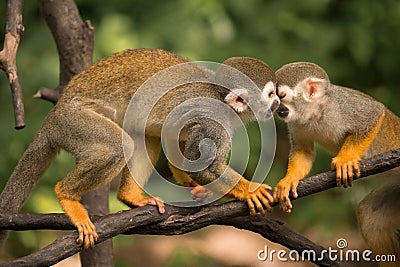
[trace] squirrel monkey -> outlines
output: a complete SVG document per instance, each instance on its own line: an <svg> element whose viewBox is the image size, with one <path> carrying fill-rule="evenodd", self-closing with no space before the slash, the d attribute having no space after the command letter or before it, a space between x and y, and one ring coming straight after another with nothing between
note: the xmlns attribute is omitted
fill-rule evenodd
<svg viewBox="0 0 400 267"><path fill-rule="evenodd" d="M291 212L292 206L289 197L290 192L297 198L296 188L300 180L308 174L312 166L315 155L314 142L318 142L329 151L337 156L332 159L331 167L336 170L337 185L347 187L352 186L354 177L360 177L359 161L364 157L370 157L400 147L400 119L380 103L369 96L355 90L331 84L327 73L316 64L304 62L286 64L276 72L278 96L281 100L281 104L277 111L278 116L287 122L291 144L288 168L285 176L276 186L274 196L284 211ZM359 224L364 237L374 252L378 254L395 254L400 259L399 243L395 231L400 225L400 205L397 199L400 192L400 181L395 185L385 186L372 192L363 199L358 208Z"/></svg>
<svg viewBox="0 0 400 267"><path fill-rule="evenodd" d="M66 87L60 99L47 116L35 138L22 157L11 176L0 197L0 211L5 214L18 212L36 183L61 148L75 156L76 166L66 177L56 184L55 192L63 209L78 230L78 242L86 248L93 246L98 236L85 208L79 201L83 194L100 185L108 182L122 171L118 199L130 207L149 205L157 206L160 213L164 213L164 202L157 197L145 196L136 179L146 182L153 167L140 162L145 155L136 152L135 137L127 134L122 127L125 113L132 97L141 85L158 72L173 66L190 61L171 53L157 49L137 49L117 53L98 62L74 77ZM214 99L227 104L240 116L252 120L257 112L263 119L269 118L279 105L279 99L275 93L275 73L264 63L254 58L231 58L223 63L245 73L259 88L252 90L242 88L230 90L212 83L185 83L170 90L161 97L153 108L146 125L145 142L148 156L154 166L159 154L162 126L168 114L183 101L199 97ZM174 175L181 181L191 181L192 177L195 184L207 184L218 178L225 169L230 175L221 182L232 183L235 177L238 181L226 195L247 202L252 213L259 212L264 213L264 208L271 209L269 204L273 199L266 190L270 186L260 185L254 192L249 190L251 183L225 165L230 141L223 129L216 127L211 121L203 120L186 125L185 134L179 137L185 157L193 159L198 151L201 139L207 138L213 140L218 154L207 168L189 176L184 172L172 166ZM193 76L202 77L217 76L219 71L213 72L192 64L191 68L179 70L168 74L160 86L167 85L177 80L188 81ZM141 101L143 105L155 102L149 92ZM131 162L141 177L133 177L128 168ZM133 118L141 116L139 107L133 115ZM247 106L254 99L258 100L251 106L252 112ZM3 240L6 234L2 230Z"/></svg>

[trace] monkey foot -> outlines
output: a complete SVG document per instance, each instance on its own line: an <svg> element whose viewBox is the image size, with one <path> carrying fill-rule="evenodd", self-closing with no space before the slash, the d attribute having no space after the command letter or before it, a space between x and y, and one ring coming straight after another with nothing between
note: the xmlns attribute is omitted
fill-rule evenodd
<svg viewBox="0 0 400 267"><path fill-rule="evenodd" d="M263 184L261 184L256 190L250 193L250 191L246 197L245 196L245 201L246 201L249 207L251 215L255 215L259 211L261 215L265 216L266 212L265 211L266 208L269 213L271 210L271 204L274 200L270 193L267 191L272 189L269 185Z"/></svg>
<svg viewBox="0 0 400 267"><path fill-rule="evenodd" d="M165 211L164 202L161 198L157 197L147 196L140 196L139 198L137 197L133 200L121 199L125 204L133 208L134 207L142 207L148 205L157 206L160 213L164 213Z"/></svg>
<svg viewBox="0 0 400 267"><path fill-rule="evenodd" d="M204 187L205 186L197 185L190 191L192 195L192 197L193 199L199 201L203 201L209 196L213 193L212 192Z"/></svg>
<svg viewBox="0 0 400 267"><path fill-rule="evenodd" d="M79 244L83 244L84 248L86 248L93 247L95 242L98 238L98 233L97 235L96 229L92 222L89 220L87 221L74 223L77 228L79 236L78 237L76 241Z"/></svg>

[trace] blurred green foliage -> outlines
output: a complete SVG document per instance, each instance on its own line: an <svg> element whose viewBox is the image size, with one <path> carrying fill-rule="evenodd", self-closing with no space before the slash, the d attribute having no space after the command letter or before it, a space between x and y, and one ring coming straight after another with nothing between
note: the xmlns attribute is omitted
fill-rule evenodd
<svg viewBox="0 0 400 267"><path fill-rule="evenodd" d="M193 60L222 61L231 56L252 56L261 59L275 69L286 63L294 61L313 61L324 67L334 83L359 89L377 98L396 113L400 114L398 85L400 81L400 1L390 0L373 1L303 0L301 4L288 0L277 1L267 0L172 0L166 1L144 0L124 0L116 1L94 0L76 0L84 21L89 18L96 30L95 60L127 48L156 47L172 51ZM18 160L40 126L42 121L52 106L49 102L31 99L32 95L42 86L53 88L58 84L58 59L56 49L49 30L40 15L36 1L25 1L23 20L26 30L23 36L18 54L19 77L24 91L27 127L21 131L14 130L11 97L5 75L0 80L0 141L2 145L0 156L0 189L4 186ZM340 229L356 227L354 207L372 186L371 181L358 182L356 187L345 191L337 189L296 201L293 214L284 217L297 229L306 230L317 226L325 231L320 235L327 235ZM41 181L23 210L33 212L56 212L61 211L52 189L55 183L66 174L73 165L73 158L62 152ZM266 182L273 185L285 174L288 147L285 124L277 121L278 135L277 157ZM31 238L16 233L12 234L13 245L8 249L16 256L45 243L53 233L46 235L28 232ZM313 173L329 169L330 156L319 149ZM5 1L0 2L0 36L4 36L5 14ZM112 196L111 203L114 210L122 208ZM177 256L171 263L183 261ZM18 246L26 249L12 249Z"/></svg>

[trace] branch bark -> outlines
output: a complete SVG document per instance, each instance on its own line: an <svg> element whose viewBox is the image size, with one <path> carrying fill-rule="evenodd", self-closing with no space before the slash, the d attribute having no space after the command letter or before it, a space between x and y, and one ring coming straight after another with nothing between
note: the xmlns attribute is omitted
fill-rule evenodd
<svg viewBox="0 0 400 267"><path fill-rule="evenodd" d="M152 234L171 235L187 233L212 224L229 225L258 233L272 241L276 242L300 252L306 249L312 249L318 253L323 249L309 240L294 232L281 222L276 220L259 216L248 216L249 211L246 203L235 201L222 204L191 208L183 208L171 206L166 206L166 213L159 215L155 207L146 207L129 210L102 217L92 217L99 234L98 244L119 234ZM75 242L77 236L75 232L58 239L48 246L28 256L6 263L0 266L21 266L29 262L29 266L53 264L82 250ZM35 229L75 229L65 215L61 214L34 215L30 214L15 214L13 215L0 215L0 229L22 230ZM400 166L400 148L360 162L361 178L389 170ZM299 185L298 190L299 197L303 197L332 188L336 186L335 172L331 171L319 174L302 180ZM334 263L325 258L314 262L320 266L340 266L339 263Z"/></svg>
<svg viewBox="0 0 400 267"><path fill-rule="evenodd" d="M360 166L361 174L359 178L353 178L356 180L373 175L387 171L400 166L400 149L396 149L391 151L377 155L371 158L360 161ZM335 171L331 171L315 175L301 180L297 188L298 198L300 198L323 191L336 187L336 176ZM291 196L292 200L294 198Z"/></svg>
<svg viewBox="0 0 400 267"><path fill-rule="evenodd" d="M92 218L95 222L99 235L99 243L118 234L178 235L193 231L213 224L230 225L242 229L250 230L274 241L279 241L285 245L300 252L306 249L311 249L319 253L324 249L311 241L288 228L285 224L277 220L264 217L258 215L254 216L247 215L249 211L245 203L233 201L228 203L204 207L184 208L168 206L165 214L160 215L156 208L150 206L121 212L100 218L96 217ZM30 255L4 264L0 266L40 266L53 264L82 250L82 247L75 243L76 233L74 233L61 237L48 246ZM74 228L66 216L62 214L52 214L47 215L25 215L6 215L9 218L4 218L15 222L21 220L34 219L38 216L42 216L41 220L41 224L48 224L48 219L56 220L59 223L48 225L53 228L68 229ZM322 259L309 259L321 266L340 266L340 264L330 261L327 256Z"/></svg>
<svg viewBox="0 0 400 267"><path fill-rule="evenodd" d="M58 1L48 0L39 0L39 4L40 10L44 18L50 29L55 40L58 52L60 65L60 73L59 84L56 89L41 88L33 97L44 99L56 103L64 88L73 76L80 72L92 64L92 58L94 43L94 29L89 20L83 23L77 7L73 0Z"/></svg>
<svg viewBox="0 0 400 267"><path fill-rule="evenodd" d="M22 91L18 76L16 62L16 58L21 36L24 30L22 20L23 0L7 0L6 30L3 49L0 53L0 68L6 73L11 89L14 109L15 129L21 129L25 127L24 108Z"/></svg>

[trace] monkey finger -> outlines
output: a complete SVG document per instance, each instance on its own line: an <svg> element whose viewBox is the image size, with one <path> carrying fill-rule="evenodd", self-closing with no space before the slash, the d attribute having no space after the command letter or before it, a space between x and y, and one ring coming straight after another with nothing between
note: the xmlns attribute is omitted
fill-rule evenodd
<svg viewBox="0 0 400 267"><path fill-rule="evenodd" d="M255 207L250 197L248 200L247 198L247 203L250 210L250 214L253 215L255 215L256 214Z"/></svg>
<svg viewBox="0 0 400 267"><path fill-rule="evenodd" d="M274 199L270 193L269 191L273 188L269 189L270 187L271 186L267 186L269 187L268 189L265 187L261 187L258 192L258 195L260 199L265 198L267 198L269 202L273 202L274 200Z"/></svg>
<svg viewBox="0 0 400 267"><path fill-rule="evenodd" d="M354 175L354 171L353 173L354 166L353 162L349 164L348 167L347 173L348 181L352 180L352 179ZM351 186L350 183L349 186Z"/></svg>
<svg viewBox="0 0 400 267"><path fill-rule="evenodd" d="M356 170L357 166L355 165L358 165L357 162L352 162L351 166L350 166L348 171L349 173L347 181L349 187L353 186L354 173L356 173L357 176L357 168Z"/></svg>
<svg viewBox="0 0 400 267"><path fill-rule="evenodd" d="M336 169L336 178L337 186L340 187L342 186L342 174L340 166L339 165Z"/></svg>
<svg viewBox="0 0 400 267"><path fill-rule="evenodd" d="M349 187L352 187L353 183L353 177L349 177L347 181Z"/></svg>
<svg viewBox="0 0 400 267"><path fill-rule="evenodd" d="M295 183L297 184L293 184L291 187L292 196L295 198L299 197L298 196L297 191L297 185L299 184Z"/></svg>
<svg viewBox="0 0 400 267"><path fill-rule="evenodd" d="M155 206L157 206L158 210L161 214L165 213L164 201L161 198L157 197L151 197L150 199L149 197L148 204Z"/></svg>
<svg viewBox="0 0 400 267"><path fill-rule="evenodd" d="M264 197L263 197L261 198L260 199L263 205L267 210L269 212L271 212L272 208L270 203L273 203Z"/></svg>
<svg viewBox="0 0 400 267"><path fill-rule="evenodd" d="M342 173L342 183L345 189L346 188L348 187L348 168L349 170L348 165L349 164L345 163L341 165Z"/></svg>
<svg viewBox="0 0 400 267"><path fill-rule="evenodd" d="M164 202L163 200L157 197L155 198L158 209L161 214L165 213L165 209Z"/></svg>
<svg viewBox="0 0 400 267"><path fill-rule="evenodd" d="M263 207L263 206L260 201L256 195L253 195L251 198L251 200L254 204L258 211L263 216L265 216L265 211Z"/></svg>
<svg viewBox="0 0 400 267"><path fill-rule="evenodd" d="M96 228L94 224L89 220L85 225L86 228L88 232L93 233L97 235L96 230Z"/></svg>
<svg viewBox="0 0 400 267"><path fill-rule="evenodd" d="M268 198L266 199L270 202L268 203L273 203L275 200L273 196L267 191L266 190L262 190L261 192L263 196L263 198Z"/></svg>
<svg viewBox="0 0 400 267"><path fill-rule="evenodd" d="M288 197L289 193L288 189L284 188L280 188L282 189L278 190L278 200L280 204L281 209L286 212L288 208L287 207L287 202L289 198ZM290 204L290 199L289 202Z"/></svg>
<svg viewBox="0 0 400 267"><path fill-rule="evenodd" d="M89 241L90 247L94 247L95 241L95 237L93 235L89 235Z"/></svg>
<svg viewBox="0 0 400 267"><path fill-rule="evenodd" d="M288 213L290 213L292 208L293 207L289 198L290 197L286 197L284 203L285 208L284 211Z"/></svg>
<svg viewBox="0 0 400 267"><path fill-rule="evenodd" d="M276 186L273 191L273 196L274 202L279 202L279 190Z"/></svg>
<svg viewBox="0 0 400 267"><path fill-rule="evenodd" d="M276 188L275 188L273 192L272 198L273 196L274 202L276 202L274 201L278 202Z"/></svg>
<svg viewBox="0 0 400 267"><path fill-rule="evenodd" d="M84 236L83 227L80 223L76 225L78 233L78 237L76 241L76 243L81 244L82 244L84 240Z"/></svg>
<svg viewBox="0 0 400 267"><path fill-rule="evenodd" d="M89 234L90 235L85 236L84 241L84 248L86 249L94 246L94 241L93 236Z"/></svg>
<svg viewBox="0 0 400 267"><path fill-rule="evenodd" d="M358 178L360 177L361 173L359 165L359 163L357 160L354 164L354 168L357 179Z"/></svg>
<svg viewBox="0 0 400 267"><path fill-rule="evenodd" d="M86 222L88 223L83 224L83 229L84 241L83 239L84 244L84 248L94 247L94 240L93 231L94 225L90 222Z"/></svg>
<svg viewBox="0 0 400 267"><path fill-rule="evenodd" d="M281 207L284 212L290 213L291 209L292 211L292 207L293 207L291 202L290 201L289 197L287 197L289 196L285 197L281 203Z"/></svg>
<svg viewBox="0 0 400 267"><path fill-rule="evenodd" d="M264 188L266 190L272 190L272 187L266 184L262 184L262 188Z"/></svg>

